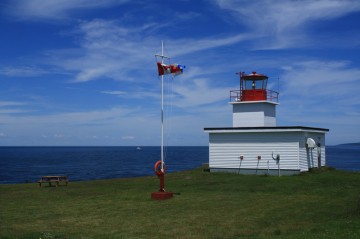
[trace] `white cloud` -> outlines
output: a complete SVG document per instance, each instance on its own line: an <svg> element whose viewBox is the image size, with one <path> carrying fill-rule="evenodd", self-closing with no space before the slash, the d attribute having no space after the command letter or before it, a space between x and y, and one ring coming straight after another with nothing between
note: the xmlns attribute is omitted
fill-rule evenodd
<svg viewBox="0 0 360 239"><path fill-rule="evenodd" d="M294 123L298 122L315 124L315 126L325 126L336 130L340 127L353 125L356 127L350 130L359 131L360 113L360 97L358 93L360 90L359 80L360 82L360 69L351 66L350 62L337 61L306 61L291 64L281 77L283 86L280 93L279 118L282 122Z"/></svg>
<svg viewBox="0 0 360 239"><path fill-rule="evenodd" d="M137 137L133 136L122 136L121 139L126 140L133 140Z"/></svg>
<svg viewBox="0 0 360 239"><path fill-rule="evenodd" d="M44 70L37 67L31 66L23 66L19 67L7 66L0 69L0 75L3 75L11 77L30 77L39 76L48 73L48 72Z"/></svg>
<svg viewBox="0 0 360 239"><path fill-rule="evenodd" d="M128 93L124 91L102 91L100 92L104 94L117 95L125 95Z"/></svg>
<svg viewBox="0 0 360 239"><path fill-rule="evenodd" d="M146 23L145 25L137 27L123 27L119 22L106 20L95 19L91 21L80 21L77 31L81 40L79 41L80 45L76 52L68 50L63 50L48 52L54 57L48 62L52 62L55 66L75 74L73 82L84 82L93 80L110 78L121 81L135 81L139 82L156 77L155 62L154 54L160 52L161 41L151 37L147 37L143 29L158 28L156 24ZM249 38L243 34L233 36L204 38L202 39L169 39L167 47L172 57L195 55L199 51L201 51L233 44Z"/></svg>
<svg viewBox="0 0 360 239"><path fill-rule="evenodd" d="M24 106L26 106L29 104L25 102L9 101L0 101L0 115L15 114L23 113L27 113L32 112L29 110L23 109L20 107Z"/></svg>
<svg viewBox="0 0 360 239"><path fill-rule="evenodd" d="M17 106L21 106L29 104L25 102L24 102L8 101L0 101L0 107L6 107Z"/></svg>
<svg viewBox="0 0 360 239"><path fill-rule="evenodd" d="M80 34L80 45L75 54L74 51L63 50L49 52L54 57L51 61L58 67L75 74L73 81L78 82L84 82L92 80L108 78L117 80L126 81L134 80L134 75L144 72L143 75L153 68L155 64L154 56L155 42L139 36L142 34L142 27L136 28L125 28L120 26L118 22L102 20L93 20L91 21L83 21L79 23L77 34ZM146 77L137 77L136 80L138 81ZM151 71L153 72L155 76L155 71Z"/></svg>
<svg viewBox="0 0 360 239"><path fill-rule="evenodd" d="M224 46L230 45L254 38L250 35L246 34L236 34L238 35L234 35L222 37L217 37L198 39L186 39L172 40L172 45L176 46L176 48L174 47L171 52L173 56L180 56L184 55L193 54L199 51L201 51L219 47Z"/></svg>
<svg viewBox="0 0 360 239"><path fill-rule="evenodd" d="M238 1L232 0L216 0L217 4L222 8L235 13L234 16L241 22L245 24L249 27L250 31L257 35L260 40L256 42L258 47L269 48L282 48L303 46L309 43L310 37L306 37L306 30L314 20L322 20L331 19L343 16L350 13L360 11L360 2L349 0L320 0L316 1L310 0L298 1L286 0L282 1L272 0L249 1L245 0ZM314 41L313 36L311 41Z"/></svg>
<svg viewBox="0 0 360 239"><path fill-rule="evenodd" d="M359 98L357 93L360 89L360 85L358 83L360 80L360 69L354 68L351 67L350 62L342 61L316 61L312 60L303 62L295 63L288 67L283 76L286 89L288 90L287 95L306 96L311 98L328 96L326 97L328 98L332 97L338 100L345 99L350 99L354 97ZM314 95L308 95L311 91Z"/></svg>
<svg viewBox="0 0 360 239"><path fill-rule="evenodd" d="M149 135L156 135L153 130L157 130L159 125L158 118L150 111L146 111L133 107L128 109L119 107L95 111L69 112L36 115L30 114L19 117L8 114L0 115L0 122L7 130L9 134L17 136L12 143L16 145L32 145L33 143L43 145L53 145L62 142L61 144L80 145L92 144L93 136L96 135L98 139L102 139L105 141L98 143L121 145L121 135L132 136L148 145L152 145L152 141L148 139ZM38 138L41 142L26 141L29 139L33 139L35 134L40 135Z"/></svg>
<svg viewBox="0 0 360 239"><path fill-rule="evenodd" d="M86 0L53 0L49 1L37 0L12 0L5 9L9 14L16 17L21 20L42 19L55 19L55 20L67 18L76 11L83 10L103 8L111 7L111 6L123 4L130 0L104 0L100 1Z"/></svg>
<svg viewBox="0 0 360 239"><path fill-rule="evenodd" d="M0 121L4 124L14 125L18 126L22 125L26 126L31 125L34 127L44 125L62 125L60 124L69 125L84 125L101 124L114 123L117 119L125 116L130 113L139 110L137 109L112 108L110 109L98 110L78 112L66 112L54 114L36 115L28 114L21 117L17 117L8 115L3 115Z"/></svg>
<svg viewBox="0 0 360 239"><path fill-rule="evenodd" d="M197 107L201 106L205 104L212 104L221 101L225 101L227 97L229 91L227 87L217 87L208 85L208 79L192 79L192 82L185 82L181 85L174 85L174 91L178 96L173 100L173 104L178 107L184 108L185 109L191 107Z"/></svg>
<svg viewBox="0 0 360 239"><path fill-rule="evenodd" d="M14 114L23 113L27 113L30 111L19 109L0 109L0 114Z"/></svg>
<svg viewBox="0 0 360 239"><path fill-rule="evenodd" d="M56 134L54 134L54 138L65 138L66 136L64 134L60 133Z"/></svg>

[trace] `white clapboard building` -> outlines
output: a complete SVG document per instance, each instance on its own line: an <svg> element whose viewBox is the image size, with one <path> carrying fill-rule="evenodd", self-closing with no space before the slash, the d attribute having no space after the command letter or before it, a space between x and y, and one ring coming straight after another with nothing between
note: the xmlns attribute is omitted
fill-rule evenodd
<svg viewBox="0 0 360 239"><path fill-rule="evenodd" d="M211 172L230 172L244 174L290 175L295 174L326 165L325 144L325 134L329 129L300 126L276 126L276 107L278 104L278 92L267 89L268 76L254 72L250 74L245 74L241 71L240 76L240 89L230 91L230 103L233 107L233 126L221 128L206 128L203 130L209 134L209 168Z"/></svg>

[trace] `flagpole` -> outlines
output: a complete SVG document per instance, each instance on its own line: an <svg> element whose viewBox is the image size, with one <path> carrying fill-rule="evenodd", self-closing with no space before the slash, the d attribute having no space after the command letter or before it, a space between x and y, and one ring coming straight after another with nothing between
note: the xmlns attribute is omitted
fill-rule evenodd
<svg viewBox="0 0 360 239"><path fill-rule="evenodd" d="M151 193L151 198L157 200L162 200L169 199L173 197L173 192L165 192L165 168L166 170L164 159L164 74L171 74L175 75L177 74L181 74L184 66L176 65L168 65L170 66L164 64L164 58L171 59L164 55L164 44L161 40L161 55L156 54L155 57L161 57L161 63L157 61L158 71L160 77L161 75L161 159L156 162L154 167L156 175L160 178L160 187L159 191ZM161 163L161 167L159 167Z"/></svg>
<svg viewBox="0 0 360 239"><path fill-rule="evenodd" d="M164 75L161 76L162 80L162 89L161 106L161 171L164 172ZM164 62L164 51L163 40L162 42L162 54L161 52L162 58L162 65Z"/></svg>

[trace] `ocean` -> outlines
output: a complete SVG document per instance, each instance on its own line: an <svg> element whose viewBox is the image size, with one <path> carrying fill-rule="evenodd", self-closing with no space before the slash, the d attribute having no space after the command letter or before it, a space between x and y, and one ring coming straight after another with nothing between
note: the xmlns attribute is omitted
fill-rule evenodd
<svg viewBox="0 0 360 239"><path fill-rule="evenodd" d="M0 184L34 182L44 175L67 175L71 181L76 181L100 179L137 177L141 176L154 175L154 165L160 158L160 147L142 147L139 149L135 146L133 147L0 147ZM200 166L208 161L208 147L166 147L164 151L165 153L165 161L167 168L167 172L172 172L193 169Z"/></svg>
<svg viewBox="0 0 360 239"><path fill-rule="evenodd" d="M340 170L359 171L360 171L360 143L356 143L358 144L346 144L334 146L327 146L326 149L326 154L327 166L330 166Z"/></svg>
<svg viewBox="0 0 360 239"><path fill-rule="evenodd" d="M76 181L117 178L127 178L154 175L154 163L160 159L160 147L141 147L140 149L135 147L0 147L0 184L21 183L25 183L36 182L41 176L48 175L67 175L71 181ZM173 172L193 169L199 167L203 164L208 162L209 152L206 146L202 147L165 147L165 160L167 167L167 172ZM333 167L340 170L360 171L360 144L350 145L327 146L326 150L327 166Z"/></svg>

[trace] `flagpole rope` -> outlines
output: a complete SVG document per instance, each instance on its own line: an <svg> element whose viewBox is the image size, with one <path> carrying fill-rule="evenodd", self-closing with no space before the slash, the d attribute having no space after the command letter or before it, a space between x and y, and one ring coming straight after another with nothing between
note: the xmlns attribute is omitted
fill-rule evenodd
<svg viewBox="0 0 360 239"><path fill-rule="evenodd" d="M173 95L174 97L173 90L173 84L174 76L172 75L168 75L167 80L167 87L166 96L165 98L169 100L166 102L170 102L166 104L165 105L165 116L166 114L165 120L166 124L165 125L165 142L164 147L165 151L164 155L164 159L166 159L168 151L169 143L168 145L170 136L172 133L172 124L173 122L171 116L172 116L173 108Z"/></svg>

